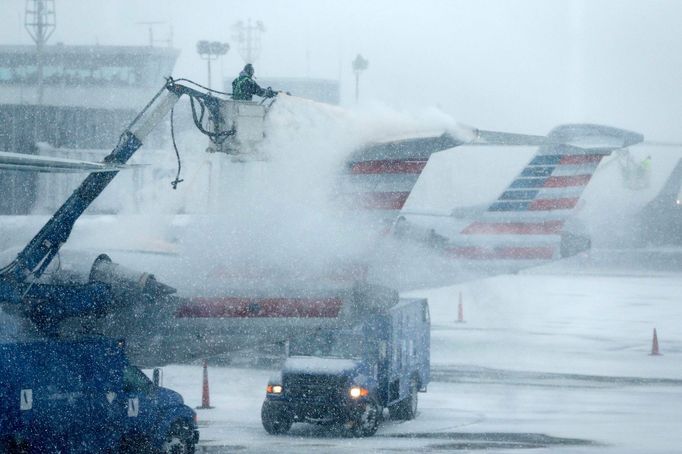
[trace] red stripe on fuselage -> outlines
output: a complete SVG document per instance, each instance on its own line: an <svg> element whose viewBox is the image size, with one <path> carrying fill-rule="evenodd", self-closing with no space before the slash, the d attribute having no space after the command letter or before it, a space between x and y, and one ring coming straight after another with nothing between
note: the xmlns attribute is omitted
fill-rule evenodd
<svg viewBox="0 0 682 454"><path fill-rule="evenodd" d="M539 199L535 200L529 205L528 210L531 211L543 211L559 209L571 209L575 207L579 199L577 198L562 198L558 199Z"/></svg>
<svg viewBox="0 0 682 454"><path fill-rule="evenodd" d="M500 223L496 223L474 222L463 230L461 234L507 234L530 235L555 234L559 233L564 225L564 221L548 221L540 223L520 223L516 222Z"/></svg>
<svg viewBox="0 0 682 454"><path fill-rule="evenodd" d="M479 260L492 260L496 259L507 260L523 260L552 259L554 254L554 247L513 247L508 247L485 248L481 247L459 247L447 249L446 252L450 255L460 258Z"/></svg>
<svg viewBox="0 0 682 454"><path fill-rule="evenodd" d="M556 176L548 177L544 183L543 187L548 188L557 188L579 186L585 186L590 180L592 174L585 174L587 175L564 176Z"/></svg>
<svg viewBox="0 0 682 454"><path fill-rule="evenodd" d="M356 193L349 196L347 202L350 208L370 209L385 210L400 210L403 206L409 196L410 192L367 192L365 193Z"/></svg>
<svg viewBox="0 0 682 454"><path fill-rule="evenodd" d="M365 161L352 164L350 171L351 174L420 174L423 170L427 161L419 160L420 161L410 160L377 160L375 161Z"/></svg>
<svg viewBox="0 0 682 454"><path fill-rule="evenodd" d="M336 298L305 299L301 298L266 298L262 299L234 297L218 297L214 298L202 297L192 298L191 302L180 306L174 315L178 318L333 318L338 316L343 303L342 299Z"/></svg>
<svg viewBox="0 0 682 454"><path fill-rule="evenodd" d="M559 165L575 165L591 163L599 163L603 157L603 155L565 155L560 159Z"/></svg>

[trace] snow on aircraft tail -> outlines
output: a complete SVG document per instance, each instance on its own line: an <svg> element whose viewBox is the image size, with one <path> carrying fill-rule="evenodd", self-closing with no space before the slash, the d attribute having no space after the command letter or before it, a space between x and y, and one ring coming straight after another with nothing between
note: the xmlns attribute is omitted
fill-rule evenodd
<svg viewBox="0 0 682 454"><path fill-rule="evenodd" d="M558 126L550 132L545 143L540 146L537 153L521 172L480 217L461 231L457 240L446 247L446 254L460 258L475 260L538 261L551 260L574 255L590 247L589 237L582 233L569 231L567 223L577 205L583 191L603 158L614 150L636 144L643 140L643 136L636 133L606 126L586 124Z"/></svg>
<svg viewBox="0 0 682 454"><path fill-rule="evenodd" d="M464 143L448 133L395 140L370 144L357 151L347 160L344 171L340 177L341 181L338 196L344 206L353 209L365 210L377 214L380 219L387 222L393 222L404 205L431 155L436 152L455 147Z"/></svg>

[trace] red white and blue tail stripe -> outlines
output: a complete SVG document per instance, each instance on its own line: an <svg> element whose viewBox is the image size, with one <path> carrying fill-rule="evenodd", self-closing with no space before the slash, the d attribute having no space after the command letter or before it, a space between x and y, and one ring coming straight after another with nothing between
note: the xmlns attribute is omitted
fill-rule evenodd
<svg viewBox="0 0 682 454"><path fill-rule="evenodd" d="M521 260L542 261L573 255L589 247L589 238L581 233L568 232L566 223L576 207L581 195L604 156L608 156L613 150L641 142L643 136L631 132L604 126L583 124L558 126L547 137L547 143L542 145L534 157L495 202L490 205L480 218L463 229L459 238L446 249L447 253L460 258L479 260Z"/></svg>
<svg viewBox="0 0 682 454"><path fill-rule="evenodd" d="M343 206L350 209L372 213L389 223L393 222L404 205L429 159L433 153L460 145L464 142L446 133L445 134L410 138L370 144L355 152L346 163L345 170L340 177L340 182L337 196Z"/></svg>

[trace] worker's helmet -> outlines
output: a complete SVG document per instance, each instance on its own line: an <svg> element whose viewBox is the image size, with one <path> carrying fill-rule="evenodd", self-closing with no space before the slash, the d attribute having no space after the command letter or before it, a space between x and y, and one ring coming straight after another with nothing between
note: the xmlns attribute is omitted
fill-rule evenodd
<svg viewBox="0 0 682 454"><path fill-rule="evenodd" d="M252 64L251 63L247 63L244 68L244 72L250 77L253 76L254 72L254 68Z"/></svg>

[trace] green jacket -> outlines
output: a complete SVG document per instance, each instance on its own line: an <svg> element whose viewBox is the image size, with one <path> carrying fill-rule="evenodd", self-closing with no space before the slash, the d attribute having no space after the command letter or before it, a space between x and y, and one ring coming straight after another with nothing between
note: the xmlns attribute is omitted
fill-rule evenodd
<svg viewBox="0 0 682 454"><path fill-rule="evenodd" d="M242 71L239 76L232 83L232 98L235 100L252 100L252 96L255 95L262 97L272 97L277 94L268 88L267 90L260 87L249 75Z"/></svg>

